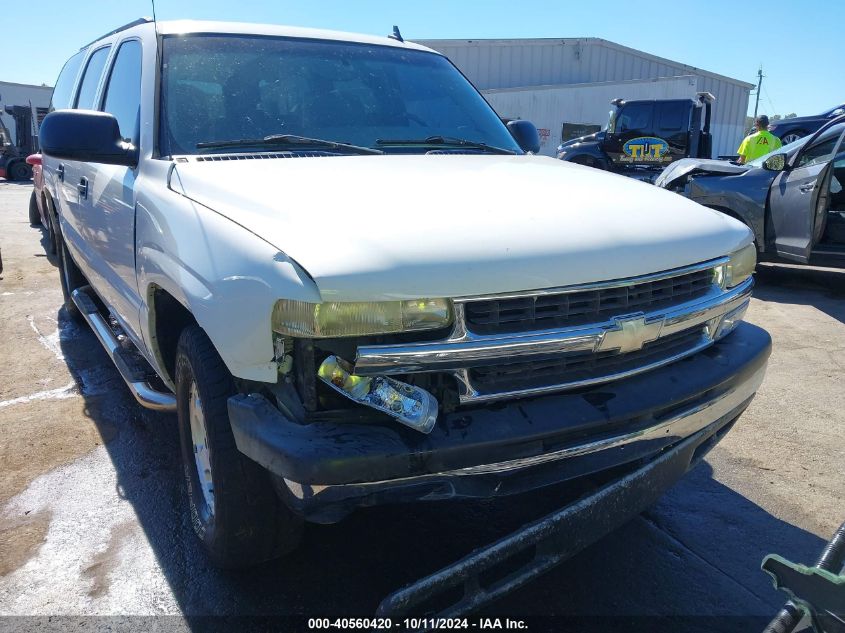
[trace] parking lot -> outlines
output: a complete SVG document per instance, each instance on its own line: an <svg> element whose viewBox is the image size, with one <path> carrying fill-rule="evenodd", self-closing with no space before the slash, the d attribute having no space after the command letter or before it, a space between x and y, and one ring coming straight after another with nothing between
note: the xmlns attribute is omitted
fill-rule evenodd
<svg viewBox="0 0 845 633"><path fill-rule="evenodd" d="M31 185L0 182L0 244L5 269L0 279L0 505L0 613L7 615L285 615L369 615L388 592L557 507L554 490L491 503L441 503L418 507L386 507L361 511L336 526L308 526L303 545L293 556L252 571L229 573L211 569L194 537L187 519L174 416L149 412L137 406L91 332L70 323L63 311L55 257L46 255L43 231L29 225L26 212ZM747 618L768 619L784 601L758 567L764 555L773 551L809 564L844 517L845 397L842 382L845 352L845 272L761 264L754 299L747 318L771 332L774 348L764 386L739 423L702 463L652 509L559 568L488 609L497 615L736 616L719 624L749 630Z"/></svg>

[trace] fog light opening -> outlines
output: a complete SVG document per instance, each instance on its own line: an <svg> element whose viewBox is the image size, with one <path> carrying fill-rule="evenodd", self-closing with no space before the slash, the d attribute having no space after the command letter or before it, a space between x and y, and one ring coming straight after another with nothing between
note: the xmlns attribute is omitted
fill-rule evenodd
<svg viewBox="0 0 845 633"><path fill-rule="evenodd" d="M719 340L727 335L735 329L742 321L749 305L750 301L745 301L743 304L729 312L723 317L715 335L714 340Z"/></svg>
<svg viewBox="0 0 845 633"><path fill-rule="evenodd" d="M438 402L432 394L423 389L385 376L365 377L353 375L351 363L335 356L329 356L321 364L317 372L318 378L342 395L355 402L372 408L387 414L403 424L427 435L434 429L438 413Z"/></svg>

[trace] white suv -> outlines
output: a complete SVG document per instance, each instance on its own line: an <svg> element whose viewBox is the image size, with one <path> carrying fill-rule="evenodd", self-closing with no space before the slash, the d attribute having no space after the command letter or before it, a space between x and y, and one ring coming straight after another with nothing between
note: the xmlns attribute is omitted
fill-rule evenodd
<svg viewBox="0 0 845 633"><path fill-rule="evenodd" d="M763 378L770 347L767 333L741 321L750 298L755 260L750 230L735 220L650 185L535 154L537 131L524 120L505 125L466 78L443 55L403 40L262 25L190 22L151 23L141 20L104 36L69 59L56 84L52 108L40 131L48 207L58 231L61 277L69 313L90 323L141 405L178 415L191 516L197 533L218 565L235 566L263 561L295 546L303 520L335 522L356 507L384 503L506 495L581 477L618 487L619 500L594 499L613 520L588 526L596 537L640 509L700 459L746 408ZM645 487L628 485L635 472Z"/></svg>

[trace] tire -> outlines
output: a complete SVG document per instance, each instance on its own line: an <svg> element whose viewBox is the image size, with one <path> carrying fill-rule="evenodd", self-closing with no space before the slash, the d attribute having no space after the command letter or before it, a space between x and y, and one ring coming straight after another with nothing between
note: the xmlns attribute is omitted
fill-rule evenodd
<svg viewBox="0 0 845 633"><path fill-rule="evenodd" d="M32 169L30 165L23 161L19 161L12 164L8 169L8 175L10 180L15 181L24 181L32 178Z"/></svg>
<svg viewBox="0 0 845 633"><path fill-rule="evenodd" d="M57 238L57 233L52 216L48 206L45 214L47 221L46 229L48 240L48 250L50 254L54 255L58 253Z"/></svg>
<svg viewBox="0 0 845 633"><path fill-rule="evenodd" d="M73 291L88 284L87 281L73 260L69 252L62 235L56 235L58 255L58 267L65 308L70 317L79 324L85 323L85 319L71 298Z"/></svg>
<svg viewBox="0 0 845 633"><path fill-rule="evenodd" d="M301 537L302 521L281 502L272 485L269 474L237 449L228 416L227 399L236 392L233 379L205 332L195 324L184 329L178 341L175 369L178 426L191 521L195 532L215 565L224 568L248 567L280 556L296 547Z"/></svg>
<svg viewBox="0 0 845 633"><path fill-rule="evenodd" d="M37 204L36 192L33 190L30 197L29 206L29 219L30 225L34 226L38 226L42 224L41 218Z"/></svg>
<svg viewBox="0 0 845 633"><path fill-rule="evenodd" d="M808 133L802 130L795 130L789 132L784 135L781 139L782 144L785 145L793 142L807 135Z"/></svg>

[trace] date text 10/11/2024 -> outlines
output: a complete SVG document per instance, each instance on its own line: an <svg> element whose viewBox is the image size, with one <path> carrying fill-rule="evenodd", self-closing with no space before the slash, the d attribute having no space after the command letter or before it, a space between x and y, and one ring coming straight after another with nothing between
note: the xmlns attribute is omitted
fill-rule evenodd
<svg viewBox="0 0 845 633"><path fill-rule="evenodd" d="M308 630L344 629L349 630L359 629L368 630L431 630L436 629L475 630L528 630L528 625L523 619L495 618L479 618L475 620L464 618L405 618L399 621L394 621L390 618L308 618Z"/></svg>

